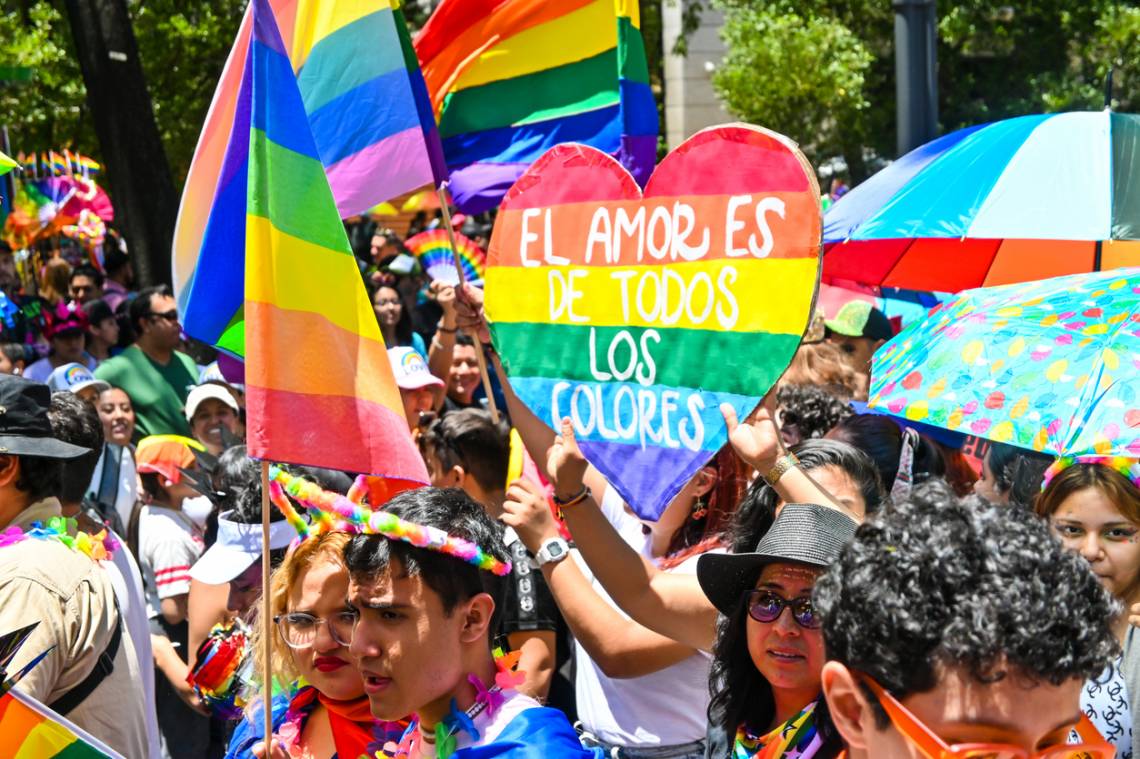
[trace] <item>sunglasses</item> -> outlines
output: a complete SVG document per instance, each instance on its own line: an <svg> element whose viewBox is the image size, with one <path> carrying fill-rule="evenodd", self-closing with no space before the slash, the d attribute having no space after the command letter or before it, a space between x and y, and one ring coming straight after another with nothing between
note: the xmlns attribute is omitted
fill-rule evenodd
<svg viewBox="0 0 1140 759"><path fill-rule="evenodd" d="M163 313L150 312L146 315L150 318L160 318L172 323L177 322L179 318L177 310L171 310Z"/></svg>
<svg viewBox="0 0 1140 759"><path fill-rule="evenodd" d="M860 680L868 687L878 700L896 729L929 759L1114 759L1116 750L1103 740L1086 715L1082 714L1076 730L1082 742L1078 744L1061 743L1038 751L1029 751L1023 748L1007 744L975 743L949 745L872 678L864 673L856 673Z"/></svg>
<svg viewBox="0 0 1140 759"><path fill-rule="evenodd" d="M749 592L746 596L746 603L749 615L755 620L762 623L771 623L776 621L787 607L791 610L793 620L802 628L815 630L821 626L822 620L816 613L810 598L801 598L791 601L771 591L758 589Z"/></svg>

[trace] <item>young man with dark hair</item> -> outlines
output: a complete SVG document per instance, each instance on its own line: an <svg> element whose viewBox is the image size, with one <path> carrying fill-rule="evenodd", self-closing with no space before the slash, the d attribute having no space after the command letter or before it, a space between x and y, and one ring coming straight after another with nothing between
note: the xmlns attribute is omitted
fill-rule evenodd
<svg viewBox="0 0 1140 759"><path fill-rule="evenodd" d="M0 632L10 632L34 623L35 629L6 668L15 673L41 653L48 653L16 687L54 709L125 756L147 756L147 733L143 698L130 698L140 677L134 640L117 607L110 576L101 564L50 530L32 533L34 523L51 525L51 519L63 516L59 498L64 462L84 457L90 450L58 439L51 426L49 388L18 376L0 376L0 500L0 530L7 532L0 550Z"/></svg>
<svg viewBox="0 0 1140 759"><path fill-rule="evenodd" d="M103 294L104 278L103 274L94 267L88 264L76 266L72 271L69 280L69 297L82 305L94 300L101 298Z"/></svg>
<svg viewBox="0 0 1140 759"><path fill-rule="evenodd" d="M136 416L136 437L143 437L162 434L189 435L190 429L183 410L190 389L198 384L198 369L192 358L176 349L181 339L181 329L176 303L169 288L164 285L143 290L129 305L129 319L136 332L136 342L121 353L102 363L96 370L96 376L125 391L131 398Z"/></svg>
<svg viewBox="0 0 1140 759"><path fill-rule="evenodd" d="M823 671L823 687L832 720L847 744L850 759L888 759L949 755L945 747L958 744L999 744L1004 747L969 754L980 756L1036 756L1050 748L1064 749L1072 731L1081 721L1080 692L1086 680L1100 675L1119 650L1113 631L1114 603L1081 556L1065 551L1041 519L1024 510L959 500L941 482L922 486L909 501L898 503L869 519L815 588L815 605L822 616L827 658ZM1102 756L1069 747L1078 756Z"/></svg>
<svg viewBox="0 0 1140 759"><path fill-rule="evenodd" d="M131 289L134 285L134 276L132 263L128 255L121 250L114 241L109 241L104 254L104 269L106 277L103 289L103 298L113 311L117 312L121 304L130 298Z"/></svg>
<svg viewBox="0 0 1140 759"><path fill-rule="evenodd" d="M373 716L380 719L399 719L412 713L419 716L405 735L401 747L409 759L428 759L454 750L453 759L548 756L569 759L600 756L581 747L565 715L513 690L500 690L499 673L490 649L498 577L455 555L376 535L359 535L346 547L346 565L350 574L348 604L358 615L350 649L364 678ZM458 489L421 488L400 494L389 502L384 510L416 525L435 528L479 546L483 553L503 562L509 559L501 538L502 529L479 505Z"/></svg>
<svg viewBox="0 0 1140 759"><path fill-rule="evenodd" d="M60 495L61 511L63 516L77 519L82 530L95 535L100 529L109 529L120 546L125 546L122 527L117 525L119 516L113 513L114 525L88 497L88 488L104 444L104 434L100 419L92 404L81 399L72 391L65 390L53 393L48 416L56 439L88 449L90 453L63 462ZM156 759L161 756L154 687L154 667L146 602L140 569L130 551L124 549L113 552L110 562L104 564L113 588L118 609L134 643L134 654L144 696L147 733L148 756Z"/></svg>
<svg viewBox="0 0 1140 759"><path fill-rule="evenodd" d="M488 412L471 408L455 411L436 421L420 437L419 443L433 487L459 487L480 505L497 521L502 517L510 455L509 428L502 422L496 425ZM513 569L501 603L501 615L492 637L505 636L510 649L521 651L520 670L527 672L527 680L519 689L542 700L549 696L558 656L557 634L562 620L557 605L535 560L513 529L506 528L504 541L511 558ZM564 650L568 658L568 642Z"/></svg>

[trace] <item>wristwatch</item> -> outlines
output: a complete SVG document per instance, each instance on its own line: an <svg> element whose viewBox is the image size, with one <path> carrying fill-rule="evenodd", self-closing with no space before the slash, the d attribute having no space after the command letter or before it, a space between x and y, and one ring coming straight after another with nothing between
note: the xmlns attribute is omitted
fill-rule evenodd
<svg viewBox="0 0 1140 759"><path fill-rule="evenodd" d="M564 559L569 555L570 547L566 540L560 537L555 537L549 539L543 543L536 555L536 561L539 567L541 567L549 563L556 563Z"/></svg>

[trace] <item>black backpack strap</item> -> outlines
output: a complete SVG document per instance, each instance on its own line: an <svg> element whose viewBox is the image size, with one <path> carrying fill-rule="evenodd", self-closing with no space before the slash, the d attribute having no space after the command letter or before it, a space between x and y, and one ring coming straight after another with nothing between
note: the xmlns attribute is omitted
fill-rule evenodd
<svg viewBox="0 0 1140 759"><path fill-rule="evenodd" d="M87 677L77 685L61 697L47 706L57 713L64 716L77 707L114 671L113 663L121 644L122 632L122 621L121 614L117 614L115 627L108 645L99 656L94 667Z"/></svg>

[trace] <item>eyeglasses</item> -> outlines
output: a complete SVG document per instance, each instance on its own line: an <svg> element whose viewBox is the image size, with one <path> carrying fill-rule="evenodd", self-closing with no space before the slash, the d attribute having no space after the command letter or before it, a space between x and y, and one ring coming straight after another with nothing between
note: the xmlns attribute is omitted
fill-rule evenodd
<svg viewBox="0 0 1140 759"><path fill-rule="evenodd" d="M147 314L147 318L160 318L172 323L177 322L179 319L178 310L171 310L163 313L151 312Z"/></svg>
<svg viewBox="0 0 1140 759"><path fill-rule="evenodd" d="M273 618L278 627L283 641L291 648L298 649L311 646L316 638L318 628L323 624L327 626L330 635L335 642L342 646L350 645L358 616L354 611L341 611L328 618L322 618L299 612L283 614Z"/></svg>
<svg viewBox="0 0 1140 759"><path fill-rule="evenodd" d="M822 620L816 613L810 598L802 598L790 601L769 590L751 590L746 597L746 602L749 615L758 622L767 623L776 622L785 608L790 608L793 619L800 627L807 629L817 629L822 625Z"/></svg>
<svg viewBox="0 0 1140 759"><path fill-rule="evenodd" d="M1082 742L1078 744L1060 744L1033 752L1009 744L975 743L948 745L918 718L869 676L858 672L858 676L877 698L896 729L929 759L1113 759L1116 750L1103 740L1096 729L1083 713L1076 728Z"/></svg>

